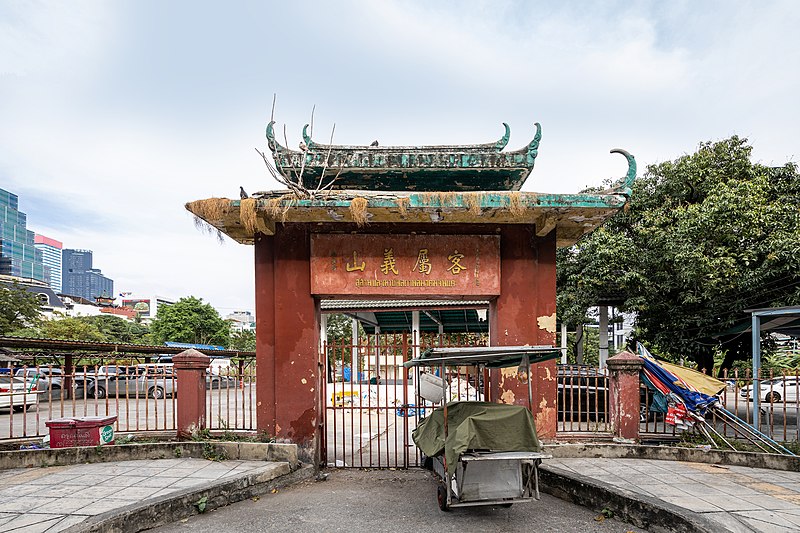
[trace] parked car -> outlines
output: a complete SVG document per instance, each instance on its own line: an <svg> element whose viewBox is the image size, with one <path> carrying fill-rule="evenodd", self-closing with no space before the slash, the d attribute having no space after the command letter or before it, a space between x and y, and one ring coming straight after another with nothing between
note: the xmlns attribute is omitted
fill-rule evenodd
<svg viewBox="0 0 800 533"><path fill-rule="evenodd" d="M796 376L782 376L773 379L761 380L759 388L759 398L766 402L780 402L784 401L795 402L798 400L798 389L800 385ZM743 387L740 391L740 397L753 401L753 384Z"/></svg>
<svg viewBox="0 0 800 533"><path fill-rule="evenodd" d="M57 391L62 388L63 376L63 369L59 367L45 366L40 366L36 367L17 368L14 375L36 383L38 391L49 391L47 390Z"/></svg>
<svg viewBox="0 0 800 533"><path fill-rule="evenodd" d="M86 374L85 393L87 397L103 399L108 396L127 397L146 397L160 399L166 396L176 396L177 390L177 383L171 373L152 371L148 370L144 367L132 366L108 366L99 368L97 373ZM83 382L79 382L77 396L81 397L83 393Z"/></svg>
<svg viewBox="0 0 800 533"><path fill-rule="evenodd" d="M20 410L27 409L29 410L38 404L39 396L39 392L36 385L21 377L12 376L9 374L2 374L0 377L0 409L7 409Z"/></svg>

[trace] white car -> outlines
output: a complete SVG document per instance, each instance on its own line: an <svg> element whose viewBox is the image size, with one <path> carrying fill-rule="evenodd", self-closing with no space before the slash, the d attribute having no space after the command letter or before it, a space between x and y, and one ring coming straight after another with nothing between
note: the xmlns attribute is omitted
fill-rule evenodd
<svg viewBox="0 0 800 533"><path fill-rule="evenodd" d="M12 376L8 374L0 374L0 409L18 410L29 409L38 404L39 396L36 385L20 377Z"/></svg>
<svg viewBox="0 0 800 533"><path fill-rule="evenodd" d="M794 402L798 401L798 391L800 384L797 377L793 376L788 376L769 379L765 379L760 382L759 393L759 398L766 402ZM741 389L740 394L741 398L747 398L752 402L753 396L753 385L749 385Z"/></svg>

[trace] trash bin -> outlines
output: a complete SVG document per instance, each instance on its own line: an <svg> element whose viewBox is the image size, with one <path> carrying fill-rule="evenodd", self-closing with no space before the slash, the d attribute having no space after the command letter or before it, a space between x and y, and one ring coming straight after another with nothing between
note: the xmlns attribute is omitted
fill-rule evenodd
<svg viewBox="0 0 800 533"><path fill-rule="evenodd" d="M76 446L76 421L72 418L60 418L48 420L45 423L49 429L50 439L50 448L59 448Z"/></svg>
<svg viewBox="0 0 800 533"><path fill-rule="evenodd" d="M75 418L76 424L76 430L77 446L96 446L114 443L114 436L113 425L117 420L117 416L111 416L101 417L81 417Z"/></svg>
<svg viewBox="0 0 800 533"><path fill-rule="evenodd" d="M78 417L54 419L44 422L50 431L50 448L59 448L77 446L96 446L114 443L114 437L113 424L117 421L117 416L111 416L99 417Z"/></svg>

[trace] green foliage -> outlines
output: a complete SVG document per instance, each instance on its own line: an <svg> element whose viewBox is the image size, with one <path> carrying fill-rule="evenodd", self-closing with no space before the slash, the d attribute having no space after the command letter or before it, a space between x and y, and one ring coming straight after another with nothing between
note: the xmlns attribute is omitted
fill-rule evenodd
<svg viewBox="0 0 800 533"><path fill-rule="evenodd" d="M800 178L794 165L774 169L751 163L751 148L744 139L735 137L714 143L702 143L696 153L648 167L646 174L635 182L629 208L615 215L607 224L568 250L558 252L558 314L571 325L585 321L586 310L604 300L618 301L619 309L637 313L637 334L661 356L694 359L700 368L712 368L714 351L721 348L727 355L722 366L729 367L734 359L746 357L749 352L749 335L732 336L720 347L714 337L747 317L745 309L800 303Z"/></svg>
<svg viewBox="0 0 800 533"><path fill-rule="evenodd" d="M146 326L127 321L117 316L107 315L69 317L59 313L55 313L52 319L39 321L33 326L14 331L13 335L25 337L83 341L92 342L112 342L142 344L149 344L151 340Z"/></svg>
<svg viewBox="0 0 800 533"><path fill-rule="evenodd" d="M210 344L228 346L230 338L230 327L228 322L220 317L218 313L211 305L196 297L187 297L179 299L175 304L159 307L157 316L151 325L151 333L157 344L168 341L201 344Z"/></svg>
<svg viewBox="0 0 800 533"><path fill-rule="evenodd" d="M237 331L232 333L230 337L229 349L243 351L256 351L256 339L255 332L251 330L244 330L242 331Z"/></svg>
<svg viewBox="0 0 800 533"><path fill-rule="evenodd" d="M90 342L105 342L108 338L100 331L96 325L86 319L90 317L69 317L56 313L52 319L40 321L37 326L17 331L13 333L18 336L38 338L70 340Z"/></svg>
<svg viewBox="0 0 800 533"><path fill-rule="evenodd" d="M329 314L327 320L327 336L329 343L340 343L344 342L348 343L352 343L352 318L342 314ZM359 334L363 335L363 330L359 325Z"/></svg>
<svg viewBox="0 0 800 533"><path fill-rule="evenodd" d="M11 285L0 285L0 335L6 335L14 331L22 328L34 326L40 321L41 317L39 309L40 305L37 295L26 291L18 282L14 281Z"/></svg>
<svg viewBox="0 0 800 533"><path fill-rule="evenodd" d="M105 338L106 342L115 342L137 344L151 344L152 340L149 334L149 329L146 325L126 320L118 316L107 314L103 314L94 316L81 317L81 319L96 327Z"/></svg>

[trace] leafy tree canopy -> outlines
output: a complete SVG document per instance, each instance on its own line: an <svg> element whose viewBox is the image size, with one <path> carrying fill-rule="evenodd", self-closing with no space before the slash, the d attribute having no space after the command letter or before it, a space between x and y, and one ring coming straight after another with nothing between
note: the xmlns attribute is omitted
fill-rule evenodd
<svg viewBox="0 0 800 533"><path fill-rule="evenodd" d="M243 351L256 351L256 338L254 330L243 330L241 331L237 331L232 333L230 338L229 349Z"/></svg>
<svg viewBox="0 0 800 533"><path fill-rule="evenodd" d="M701 368L711 368L715 347L727 352L726 368L735 357L750 355L747 334L719 339L717 335L746 318L745 309L800 304L800 177L794 164L775 169L750 162L752 148L746 140L735 136L722 141L702 143L696 153L648 167L644 176L635 181L629 206L575 246L558 252L559 317L571 324L581 323L588 307L611 301L623 310L637 313L638 337L652 344L659 354L673 358L686 357L697 361Z"/></svg>
<svg viewBox="0 0 800 533"><path fill-rule="evenodd" d="M114 342L136 344L151 344L152 340L147 326L143 324L129 321L117 316L109 314L103 314L99 315L91 316L81 318L88 323L95 326L105 338L106 342Z"/></svg>
<svg viewBox="0 0 800 533"><path fill-rule="evenodd" d="M204 303L202 299L191 296L182 298L172 305L164 306L159 306L157 316L151 325L151 332L154 339L158 344L166 341L227 346L229 345L230 335L230 326L229 322L221 318L217 311L208 303Z"/></svg>
<svg viewBox="0 0 800 533"><path fill-rule="evenodd" d="M26 327L36 325L39 321L41 317L39 309L40 303L37 295L29 292L17 282L15 280L13 283L0 285L0 335L6 335L15 330Z"/></svg>
<svg viewBox="0 0 800 533"><path fill-rule="evenodd" d="M40 321L35 327L31 327L15 331L13 335L18 336L47 339L55 339L70 340L90 342L104 342L108 340L106 336L96 326L87 319L91 317L78 317L56 316L53 319Z"/></svg>

